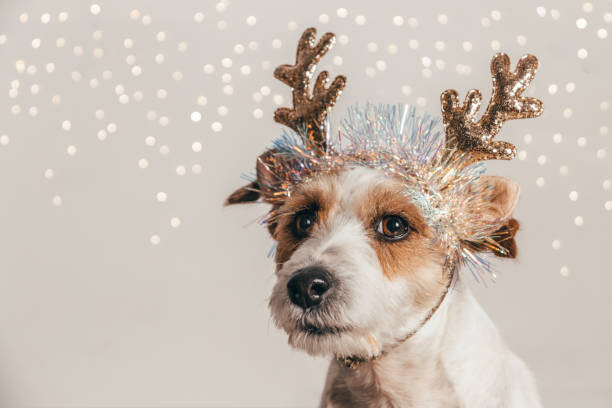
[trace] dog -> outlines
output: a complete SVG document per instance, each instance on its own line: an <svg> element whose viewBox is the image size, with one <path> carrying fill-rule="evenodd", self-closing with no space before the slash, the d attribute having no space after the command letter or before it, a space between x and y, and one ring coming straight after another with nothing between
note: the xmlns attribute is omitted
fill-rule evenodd
<svg viewBox="0 0 612 408"><path fill-rule="evenodd" d="M326 33L317 44L314 29L307 29L300 40L295 65L282 65L275 72L275 76L293 88L295 109L280 108L274 118L300 136L298 143L284 140L258 158L256 180L228 196L227 205L262 200L273 205L266 224L276 244L276 281L269 303L274 323L287 333L289 344L314 356L331 357L320 407L506 407L541 407L533 375L526 366L508 347L458 272L468 259L478 263L479 255L488 251L500 257L515 258L517 251L515 236L519 226L512 214L519 198L519 185L508 178L473 172L476 161L513 158L514 146L492 140L504 120L538 116L543 108L538 100L520 97L538 67L534 56L522 57L514 74L508 70L509 59L503 53L493 59L494 95L481 121L475 122L481 94L471 90L462 106L453 90L443 93L442 100L446 145L419 153L395 147L406 130L406 117L413 118L421 138L424 124L435 122L394 108L374 109L357 120L366 143L348 153L330 144L327 114L347 81L340 75L327 87L327 72L318 77L311 95L307 85L317 63L333 44L333 34ZM383 144L370 143L376 133L398 133ZM392 124L379 128L384 119L401 117L399 130Z"/></svg>

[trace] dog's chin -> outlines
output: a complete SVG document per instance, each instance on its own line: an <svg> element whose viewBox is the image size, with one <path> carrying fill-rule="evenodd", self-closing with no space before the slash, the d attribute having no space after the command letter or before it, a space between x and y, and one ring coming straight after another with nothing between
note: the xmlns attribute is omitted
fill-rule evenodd
<svg viewBox="0 0 612 408"><path fill-rule="evenodd" d="M313 356L338 357L354 357L369 358L379 354L378 346L373 336L366 334L360 334L359 330L347 327L325 326L299 325L289 330L285 329L289 337L289 344L293 347L304 351Z"/></svg>
<svg viewBox="0 0 612 408"><path fill-rule="evenodd" d="M381 352L378 340L380 335L375 334L375 329L371 327L368 329L357 326L340 317L342 313L338 312L338 308L342 309L342 305L329 305L324 309L305 312L292 304L285 294L283 289L287 284L277 284L269 303L272 318L276 327L286 332L288 336L288 342L292 347L304 351L313 356L334 357L356 357L367 358L376 356Z"/></svg>

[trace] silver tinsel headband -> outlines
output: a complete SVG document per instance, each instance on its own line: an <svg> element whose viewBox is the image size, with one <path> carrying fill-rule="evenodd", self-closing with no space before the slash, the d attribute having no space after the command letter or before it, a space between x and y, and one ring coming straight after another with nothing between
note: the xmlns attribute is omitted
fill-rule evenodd
<svg viewBox="0 0 612 408"><path fill-rule="evenodd" d="M492 220L479 215L491 200L491 187L479 177L484 171L483 161L494 159L508 160L515 157L516 148L508 142L493 140L506 120L538 117L542 112L542 103L538 99L523 97L522 93L534 77L538 65L536 57L527 54L520 59L514 72L510 71L510 61L506 54L496 54L491 63L493 90L490 102L480 120L476 121L482 98L479 91L473 89L467 93L464 103L460 105L456 90L447 90L441 94L443 128L438 119L407 105L377 105L355 106L349 109L348 117L343 121L336 137L330 138L327 115L346 84L346 78L338 75L328 87L328 72L319 73L311 93L309 84L317 64L334 43L334 34L327 33L315 43L316 30L310 27L303 34L298 44L295 65L280 65L274 72L275 77L291 87L293 94L293 108L279 108L275 113L275 120L291 129L273 142L273 147L258 157L254 181L233 193L227 200L228 204L260 200L274 205L267 220L273 220L277 210L297 185L311 179L316 173L359 166L364 166L381 170L402 178L405 182L407 197L419 207L449 255L457 261L468 266L476 276L483 270L490 271L488 262L478 254L483 248L504 257L507 248L500 244L500 234L504 232L503 220Z"/></svg>

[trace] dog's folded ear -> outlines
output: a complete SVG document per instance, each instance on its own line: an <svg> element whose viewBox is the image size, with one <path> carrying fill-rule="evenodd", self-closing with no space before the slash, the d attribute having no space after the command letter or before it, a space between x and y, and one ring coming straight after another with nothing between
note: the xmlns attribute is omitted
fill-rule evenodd
<svg viewBox="0 0 612 408"><path fill-rule="evenodd" d="M263 153L257 158L256 167L256 180L240 188L234 192L226 199L225 204L226 205L254 202L260 198L265 202L275 202L275 195L281 188L281 182L275 172L276 168L279 164L279 160L275 150L271 149Z"/></svg>
<svg viewBox="0 0 612 408"><path fill-rule="evenodd" d="M501 257L516 258L517 254L517 246L516 242L514 238L519 228L519 222L515 219L511 217L501 228L497 230L493 236L493 239L506 251L494 251L494 254Z"/></svg>
<svg viewBox="0 0 612 408"><path fill-rule="evenodd" d="M254 181L234 191L225 201L224 205L229 205L254 202L257 201L261 195L257 181ZM266 223L268 231L273 238L275 237L275 232L277 223L276 220L269 216ZM277 210L280 206L275 204L268 214L273 215L275 210Z"/></svg>
<svg viewBox="0 0 612 408"><path fill-rule="evenodd" d="M486 175L482 176L478 184L478 188L483 188L489 190L488 201L479 208L479 216L486 220L490 221L491 225L496 225L499 227L490 236L496 245L491 245L491 243L469 241L470 246L477 251L482 252L489 251L500 257L515 258L517 255L517 246L514 238L519 228L519 222L512 217L515 208L518 202L520 191L519 185L511 179L499 176Z"/></svg>
<svg viewBox="0 0 612 408"><path fill-rule="evenodd" d="M480 209L480 216L489 219L493 222L498 221L504 221L510 219L518 202L520 192L520 188L518 184L512 180L506 177L489 175L482 175L478 183L478 188L489 190L489 194L487 194L488 200Z"/></svg>
<svg viewBox="0 0 612 408"><path fill-rule="evenodd" d="M285 191L282 185L282 181L278 175L286 165L285 158L275 150L271 149L266 151L257 158L256 167L256 180L238 189L228 196L223 205L229 205L255 202L261 199L263 202L273 204L267 222L267 228L274 239L277 222L274 217L274 213L282 204L285 198Z"/></svg>
<svg viewBox="0 0 612 408"><path fill-rule="evenodd" d="M518 251L516 242L514 238L519 228L519 223L516 219L511 218L496 231L492 235L491 237L496 244L495 248L488 244L470 241L469 244L472 249L477 252L491 252L496 256L508 258L516 258Z"/></svg>
<svg viewBox="0 0 612 408"><path fill-rule="evenodd" d="M253 202L258 200L260 195L258 184L256 181L254 181L234 191L231 195L226 198L224 205L230 205L244 203Z"/></svg>

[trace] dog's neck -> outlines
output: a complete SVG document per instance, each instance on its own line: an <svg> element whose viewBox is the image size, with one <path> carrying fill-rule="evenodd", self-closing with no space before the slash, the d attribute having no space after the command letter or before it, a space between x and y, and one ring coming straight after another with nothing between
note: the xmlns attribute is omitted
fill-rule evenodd
<svg viewBox="0 0 612 408"><path fill-rule="evenodd" d="M417 334L429 321L435 315L439 308L442 308L445 302L448 302L450 292L453 290L453 286L457 284L458 274L456 264L455 262L448 258L447 258L443 266L443 272L448 278L448 282L444 290L441 294L437 302L421 319L420 323L413 329L399 339L394 343L388 346L380 352L380 354L374 357L367 359L356 357L338 357L337 361L346 367L356 370L363 364L377 360L386 355L391 350L399 346L407 341Z"/></svg>
<svg viewBox="0 0 612 408"><path fill-rule="evenodd" d="M333 406L346 406L363 404L371 407L406 406L405 401L411 401L413 406L441 406L450 407L457 406L459 399L457 394L462 386L462 378L475 378L471 367L478 367L481 362L474 359L483 359L483 348L504 348L503 344L491 322L475 300L467 287L459 281L436 312L412 337L389 350L380 357L371 361L363 362L356 371L337 362L332 362L325 394L330 402L339 399Z"/></svg>

